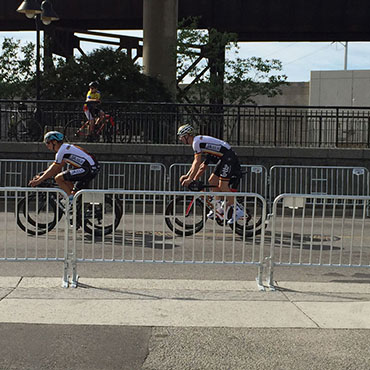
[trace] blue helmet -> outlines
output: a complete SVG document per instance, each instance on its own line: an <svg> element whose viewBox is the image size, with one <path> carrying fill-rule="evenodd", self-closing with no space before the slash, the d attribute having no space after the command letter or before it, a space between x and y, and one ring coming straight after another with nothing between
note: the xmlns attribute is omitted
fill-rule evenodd
<svg viewBox="0 0 370 370"><path fill-rule="evenodd" d="M51 141L51 140L55 140L59 142L63 141L64 137L65 136L61 133L57 131L48 131L44 136L44 141L45 143Z"/></svg>

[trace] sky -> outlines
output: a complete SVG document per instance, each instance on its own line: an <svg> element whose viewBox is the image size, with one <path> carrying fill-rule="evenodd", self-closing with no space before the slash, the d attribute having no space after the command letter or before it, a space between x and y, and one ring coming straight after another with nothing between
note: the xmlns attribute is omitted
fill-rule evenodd
<svg viewBox="0 0 370 370"><path fill-rule="evenodd" d="M344 70L345 48L345 42L339 42L334 43L328 42L244 42L239 44L239 56L244 58L255 56L265 59L277 59L281 61L283 65L282 73L286 75L289 82L306 82L310 80L310 75L311 71ZM370 69L370 42L349 42L347 48L347 70L357 70ZM35 43L35 32L0 32L0 42L2 43L4 37L10 37L21 40L21 42L31 41ZM97 43L83 42L82 48L86 53L101 46ZM142 37L142 31L130 31L106 31L111 33L138 36Z"/></svg>

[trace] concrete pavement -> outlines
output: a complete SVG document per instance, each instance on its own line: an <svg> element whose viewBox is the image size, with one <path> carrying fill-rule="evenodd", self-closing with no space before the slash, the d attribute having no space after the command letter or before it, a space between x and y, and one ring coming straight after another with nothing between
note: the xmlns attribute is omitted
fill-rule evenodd
<svg viewBox="0 0 370 370"><path fill-rule="evenodd" d="M79 288L62 289L60 278L4 277L0 278L0 332L4 335L0 342L0 369L203 369L318 369L370 369L370 339L367 331L370 327L370 285L363 283L293 282L280 282L276 291L259 292L255 281L218 280L81 278ZM59 338L69 332L74 332L74 342L69 336L67 341L58 339L59 349L50 346ZM40 343L36 351L34 346L19 359L20 354L33 341ZM85 357L77 351L69 349L72 341L74 346L84 346ZM29 343L24 343L24 333L34 333ZM101 356L93 355L93 348L100 350ZM64 348L66 356L57 355ZM54 363L48 356L55 357ZM9 340L15 345L9 346Z"/></svg>
<svg viewBox="0 0 370 370"><path fill-rule="evenodd" d="M62 289L60 278L0 277L0 323L25 323L87 325L103 325L192 327L315 328L370 329L370 285L356 283L346 284L328 283L280 282L276 292L259 292L255 281L179 280L157 279L81 279L79 288Z"/></svg>

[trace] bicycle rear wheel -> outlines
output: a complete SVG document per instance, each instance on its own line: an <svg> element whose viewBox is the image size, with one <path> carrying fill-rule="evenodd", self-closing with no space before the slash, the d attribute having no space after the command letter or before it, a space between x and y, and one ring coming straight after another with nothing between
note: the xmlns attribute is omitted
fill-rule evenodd
<svg viewBox="0 0 370 370"><path fill-rule="evenodd" d="M34 119L25 119L27 120L22 120L17 123L14 131L14 135L17 141L22 142L27 142L31 141L34 142L38 142L42 141L43 133L43 131L41 125Z"/></svg>
<svg viewBox="0 0 370 370"><path fill-rule="evenodd" d="M240 207L240 208L244 209L244 216L240 218L233 224L229 225L231 229L235 229L235 233L241 236L245 235L245 237L251 237L254 235L259 235L261 232L264 226L262 223L263 213L263 202L258 198L251 197L247 197L244 204L244 197L237 197L236 199ZM232 218L233 208L234 207L230 207L228 211L227 218L228 219Z"/></svg>
<svg viewBox="0 0 370 370"><path fill-rule="evenodd" d="M19 227L30 235L41 235L53 229L58 221L57 216L56 203L52 198L48 197L46 193L42 193L40 194L32 194L20 200L17 207L17 223ZM60 219L62 215L58 218Z"/></svg>
<svg viewBox="0 0 370 370"><path fill-rule="evenodd" d="M181 236L189 236L200 231L204 227L204 204L200 199L196 199L192 196L177 196L174 200L170 201L167 206L165 212L165 221L170 230ZM206 208L205 213L208 213Z"/></svg>
<svg viewBox="0 0 370 370"><path fill-rule="evenodd" d="M69 142L87 142L89 137L89 130L88 125L85 125L85 121L78 119L72 119L74 120L69 121L64 128L64 132L65 140Z"/></svg>
<svg viewBox="0 0 370 370"><path fill-rule="evenodd" d="M103 202L89 202L84 203L82 210L82 218L84 221L84 230L88 233L95 236L99 236L111 234L118 226L120 222L122 215L122 207L120 201L115 198L113 202L112 196L106 195Z"/></svg>

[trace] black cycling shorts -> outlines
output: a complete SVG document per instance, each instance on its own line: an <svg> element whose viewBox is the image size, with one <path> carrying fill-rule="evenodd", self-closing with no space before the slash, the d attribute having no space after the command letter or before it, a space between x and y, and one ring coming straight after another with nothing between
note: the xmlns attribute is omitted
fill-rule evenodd
<svg viewBox="0 0 370 370"><path fill-rule="evenodd" d="M221 159L217 162L215 169L213 173L220 178L229 179L232 177L236 177L240 178L241 174L241 168L238 156L237 156L233 150L229 150L229 151L225 153Z"/></svg>
<svg viewBox="0 0 370 370"><path fill-rule="evenodd" d="M75 183L74 190L77 191L83 189L88 188L89 183L95 178L99 171L99 167L93 167L95 168L87 167L79 167L81 168L76 168L67 170L63 172L63 176L64 180L68 181L73 182Z"/></svg>

